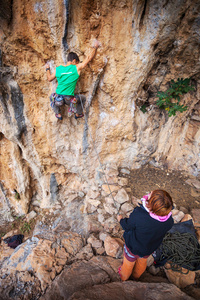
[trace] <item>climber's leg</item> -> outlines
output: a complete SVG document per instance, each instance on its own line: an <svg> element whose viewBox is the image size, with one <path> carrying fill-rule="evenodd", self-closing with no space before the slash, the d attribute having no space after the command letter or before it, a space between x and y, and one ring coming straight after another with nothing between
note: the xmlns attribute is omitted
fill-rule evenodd
<svg viewBox="0 0 200 300"><path fill-rule="evenodd" d="M64 97L65 105L70 106L70 101L72 96L65 95Z"/></svg>
<svg viewBox="0 0 200 300"><path fill-rule="evenodd" d="M84 106L86 101L86 97L83 95L75 95L75 96L77 100L77 110L76 117L79 118L83 116L84 116L83 109Z"/></svg>
<svg viewBox="0 0 200 300"><path fill-rule="evenodd" d="M52 93L50 96L50 104L52 108L55 113L56 117L60 119L62 118L61 113L60 107L55 105L55 98L57 94L56 93Z"/></svg>

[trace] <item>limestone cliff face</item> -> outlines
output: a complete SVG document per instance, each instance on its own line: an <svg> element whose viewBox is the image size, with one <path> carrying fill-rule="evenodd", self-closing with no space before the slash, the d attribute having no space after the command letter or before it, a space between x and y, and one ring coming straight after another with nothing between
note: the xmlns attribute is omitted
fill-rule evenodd
<svg viewBox="0 0 200 300"><path fill-rule="evenodd" d="M0 182L1 192L0 196L4 219L8 218L12 208L20 214L27 212L31 203L46 208L62 198L66 198L69 190L77 190L87 192L91 187L102 183L98 175L99 163L96 154L97 150L102 164L115 164L119 167L137 168L148 162L160 167L164 165L172 169L184 170L195 176L200 176L200 151L199 147L200 135L199 123L200 93L200 83L199 79L200 65L199 57L200 51L199 43L200 30L200 4L198 0L153 0L91 1L87 0L61 1L51 0L47 1L3 0L1 5L0 46L1 50L0 71L0 145L1 149L0 162ZM82 60L89 51L94 37L101 41L101 45L95 58L83 72L77 86L77 92L87 95L87 105L86 120L69 118L65 109L63 121L57 120L49 104L49 95L55 90L56 82L48 83L44 66L46 61L50 61L52 69L66 61L67 51L75 51ZM171 79L182 78L191 77L195 90L182 97L181 103L188 106L187 112L169 118L166 112L159 109L155 104L157 90L166 90ZM147 113L143 113L140 108L143 103L147 103Z"/></svg>

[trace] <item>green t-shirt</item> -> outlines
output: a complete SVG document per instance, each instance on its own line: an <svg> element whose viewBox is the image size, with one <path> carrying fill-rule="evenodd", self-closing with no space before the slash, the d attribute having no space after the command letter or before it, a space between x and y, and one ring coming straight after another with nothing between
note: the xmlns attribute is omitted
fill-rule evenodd
<svg viewBox="0 0 200 300"><path fill-rule="evenodd" d="M56 68L56 76L58 83L58 85L56 91L57 94L66 95L70 95L74 96L74 92L78 78L79 78L79 74L78 74L76 65L70 64L72 65L66 66L64 66L60 65L60 66Z"/></svg>

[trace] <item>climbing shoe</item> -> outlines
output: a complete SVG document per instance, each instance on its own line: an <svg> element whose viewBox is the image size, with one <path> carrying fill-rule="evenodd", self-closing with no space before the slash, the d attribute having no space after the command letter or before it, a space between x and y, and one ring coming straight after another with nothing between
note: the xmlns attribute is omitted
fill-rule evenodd
<svg viewBox="0 0 200 300"><path fill-rule="evenodd" d="M81 118L85 115L83 114L79 114L77 117L75 113L75 119Z"/></svg>
<svg viewBox="0 0 200 300"><path fill-rule="evenodd" d="M62 116L59 117L58 114L55 114L56 118L58 118L60 120L64 119L62 117Z"/></svg>

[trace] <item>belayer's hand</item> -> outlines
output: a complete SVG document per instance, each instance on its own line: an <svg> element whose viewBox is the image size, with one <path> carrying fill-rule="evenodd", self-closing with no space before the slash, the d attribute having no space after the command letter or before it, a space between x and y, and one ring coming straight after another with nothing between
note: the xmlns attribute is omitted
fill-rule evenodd
<svg viewBox="0 0 200 300"><path fill-rule="evenodd" d="M119 223L122 218L123 218L122 215L117 215L117 219Z"/></svg>

